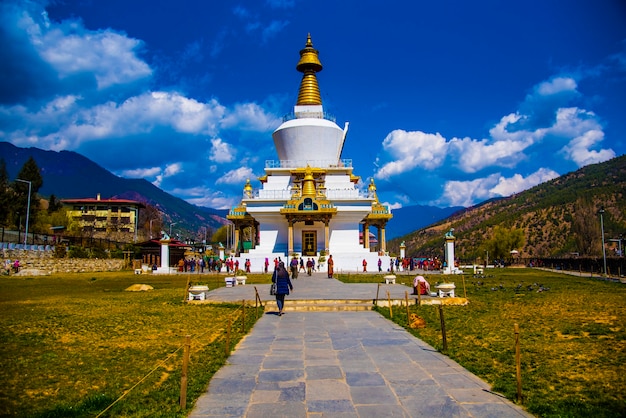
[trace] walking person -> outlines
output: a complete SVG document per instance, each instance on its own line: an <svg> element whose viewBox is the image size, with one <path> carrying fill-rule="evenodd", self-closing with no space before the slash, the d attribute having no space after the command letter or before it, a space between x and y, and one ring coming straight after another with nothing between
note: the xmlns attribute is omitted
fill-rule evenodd
<svg viewBox="0 0 626 418"><path fill-rule="evenodd" d="M284 303L285 296L289 294L291 289L293 292L293 286L288 273L283 262L280 262L277 268L274 272L272 278L272 283L276 283L276 292L275 296L277 305L279 310L278 315L281 316L283 315Z"/></svg>
<svg viewBox="0 0 626 418"><path fill-rule="evenodd" d="M334 262L332 258L332 255L330 255L328 260L327 262L327 266L328 278L333 278L334 270Z"/></svg>
<svg viewBox="0 0 626 418"><path fill-rule="evenodd" d="M291 261L290 264L291 277L294 279L297 279L298 277L298 267L299 263L297 258L294 256Z"/></svg>

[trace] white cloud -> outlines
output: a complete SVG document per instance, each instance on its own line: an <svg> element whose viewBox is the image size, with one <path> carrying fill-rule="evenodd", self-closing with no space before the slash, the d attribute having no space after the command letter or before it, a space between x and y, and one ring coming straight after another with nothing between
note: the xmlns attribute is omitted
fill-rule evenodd
<svg viewBox="0 0 626 418"><path fill-rule="evenodd" d="M165 178L166 177L170 177L179 174L183 172L182 164L178 163L175 163L167 165L163 173Z"/></svg>
<svg viewBox="0 0 626 418"><path fill-rule="evenodd" d="M569 159L575 162L580 167L606 161L615 157L616 155L614 151L610 149L602 149L598 151L592 150L591 148L603 140L605 134L601 131L595 130L590 130L571 140L568 145L564 146L561 151Z"/></svg>
<svg viewBox="0 0 626 418"><path fill-rule="evenodd" d="M157 187L161 187L164 179L169 177L173 177L184 172L183 168L181 163L173 163L167 165L163 170L156 174L155 180L152 183Z"/></svg>
<svg viewBox="0 0 626 418"><path fill-rule="evenodd" d="M490 194L489 190L497 184L500 174L496 173L484 178L480 178L468 181L449 181L444 184L442 197L433 203L436 205L459 206L472 206L475 202L488 199Z"/></svg>
<svg viewBox="0 0 626 418"><path fill-rule="evenodd" d="M485 139L479 141L468 138L461 139L453 138L449 144L450 153L455 156L456 164L463 172L470 173L474 173L484 168L496 165L507 167L514 167L523 157L522 151L532 144L530 137L520 141L512 139L492 142Z"/></svg>
<svg viewBox="0 0 626 418"><path fill-rule="evenodd" d="M211 140L211 148L209 158L209 160L219 163L228 163L233 161L236 154L236 149L235 149L221 139L220 138L216 138Z"/></svg>
<svg viewBox="0 0 626 418"><path fill-rule="evenodd" d="M543 82L538 85L535 90L539 94L545 96L552 95L568 91L576 91L577 87L577 83L573 78L569 77L556 77L548 81Z"/></svg>
<svg viewBox="0 0 626 418"><path fill-rule="evenodd" d="M216 180L215 184L241 184L242 188L246 179L253 177L253 172L251 168L247 167L240 167L240 168L233 170L227 172L221 177Z"/></svg>
<svg viewBox="0 0 626 418"><path fill-rule="evenodd" d="M528 189L537 185L553 179L559 177L558 173L550 169L544 168L540 168L540 169L526 177L525 178L519 174L516 174L509 178L500 177L496 186L490 189L490 193L494 196L508 196Z"/></svg>
<svg viewBox="0 0 626 418"><path fill-rule="evenodd" d="M495 173L485 177L467 181L447 181L444 186L444 192L439 200L432 202L436 205L459 206L471 206L478 202L497 197L506 197L511 195L528 189L546 181L556 178L560 175L553 170L545 168L542 168L526 177L519 174L515 174L507 179L499 173Z"/></svg>
<svg viewBox="0 0 626 418"><path fill-rule="evenodd" d="M136 53L142 46L142 42L111 30L91 31L85 28L81 20L69 20L59 23L50 21L44 13L41 24L36 21L27 13L23 13L19 24L29 36L30 41L43 59L55 68L61 78L73 75L86 73L93 74L100 89L106 88L114 85L128 83L151 76L152 72L149 66L141 59L137 57Z"/></svg>
<svg viewBox="0 0 626 418"><path fill-rule="evenodd" d="M422 167L428 169L433 169L439 167L442 163L445 157L447 148L445 139L439 133L435 134L429 134L419 131L408 132L403 130L394 130L383 140L383 149L395 159L383 165L375 174L375 178L380 179L388 179L394 176L400 175L417 167Z"/></svg>
<svg viewBox="0 0 626 418"><path fill-rule="evenodd" d="M140 168L134 169L124 170L119 174L123 177L130 178L143 178L154 177L161 174L161 167L152 167L150 168Z"/></svg>
<svg viewBox="0 0 626 418"><path fill-rule="evenodd" d="M80 108L79 96L67 96L55 99L38 110L32 112L23 107L0 107L0 114L12 114L14 123L21 123L23 127L5 135L17 145L28 143L31 136L37 136L39 147L52 150L75 149L82 143L95 140L150 133L157 127L166 127L180 133L211 135L218 131L218 124L225 112L225 107L214 100L204 103L188 98L176 93L156 92L149 92L130 98L119 104L110 102L86 108Z"/></svg>
<svg viewBox="0 0 626 418"><path fill-rule="evenodd" d="M380 202L384 205L387 206L392 210L398 209L403 207L403 204L399 202L394 203L384 202Z"/></svg>
<svg viewBox="0 0 626 418"><path fill-rule="evenodd" d="M235 127L240 130L246 130L264 132L275 129L282 122L278 118L271 114L266 112L262 107L255 103L242 103L240 104L236 104L233 109L228 112L221 121L221 126L224 128L231 128Z"/></svg>

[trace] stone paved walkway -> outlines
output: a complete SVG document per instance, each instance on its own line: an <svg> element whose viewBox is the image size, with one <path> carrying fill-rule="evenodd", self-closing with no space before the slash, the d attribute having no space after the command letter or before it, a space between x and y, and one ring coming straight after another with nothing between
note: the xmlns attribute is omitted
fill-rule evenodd
<svg viewBox="0 0 626 418"><path fill-rule="evenodd" d="M489 386L450 359L375 312L289 312L281 317L270 311L259 319L251 332L243 339L229 358L227 364L215 374L206 393L198 399L190 417L378 417L531 417L522 409L500 396L489 391ZM353 286L315 275L295 281L296 291L286 299L314 296L318 298L325 293L332 293L335 298L347 299L354 293L361 295L366 290L353 292ZM238 292L250 292L251 285L232 287ZM389 285L403 295L407 287L400 285ZM233 295L234 300L242 300L241 295ZM377 291L375 283L369 290Z"/></svg>

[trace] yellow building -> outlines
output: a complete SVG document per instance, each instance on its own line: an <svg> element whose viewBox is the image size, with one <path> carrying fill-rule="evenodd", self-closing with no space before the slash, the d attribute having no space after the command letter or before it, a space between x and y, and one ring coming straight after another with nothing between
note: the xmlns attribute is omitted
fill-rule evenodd
<svg viewBox="0 0 626 418"><path fill-rule="evenodd" d="M137 238L138 222L139 210L146 207L143 203L131 200L114 198L102 199L99 193L96 198L63 199L61 202L67 210L67 215L71 222L77 223L83 235L95 238L105 238L117 241L123 241L136 242Z"/></svg>

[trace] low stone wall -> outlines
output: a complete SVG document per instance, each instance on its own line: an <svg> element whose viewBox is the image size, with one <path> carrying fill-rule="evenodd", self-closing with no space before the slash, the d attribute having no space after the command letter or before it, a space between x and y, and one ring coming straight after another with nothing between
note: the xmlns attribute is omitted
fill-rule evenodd
<svg viewBox="0 0 626 418"><path fill-rule="evenodd" d="M2 250L3 259L2 264L4 268L4 261L8 259L14 262L17 258L20 262L20 271L19 275L28 275L60 273L95 272L112 271L121 271L124 267L124 260L120 259L105 259L55 258L51 251Z"/></svg>

